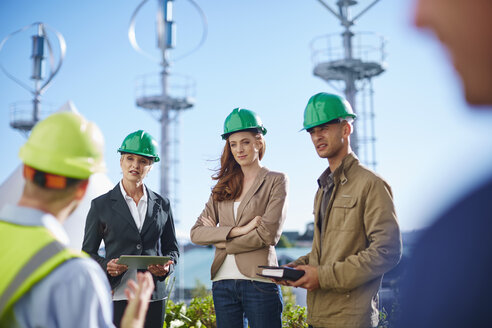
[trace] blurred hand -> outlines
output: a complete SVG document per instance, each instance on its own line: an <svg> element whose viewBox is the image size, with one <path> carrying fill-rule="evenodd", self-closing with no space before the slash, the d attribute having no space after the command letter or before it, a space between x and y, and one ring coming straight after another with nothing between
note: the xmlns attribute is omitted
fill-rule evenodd
<svg viewBox="0 0 492 328"><path fill-rule="evenodd" d="M128 299L128 304L123 315L121 323L121 328L140 328L144 327L145 319L151 295L154 289L154 283L151 274L148 272L143 273L138 271L137 276L137 282L130 280L127 283L127 287L125 290L125 294Z"/></svg>
<svg viewBox="0 0 492 328"><path fill-rule="evenodd" d="M109 261L107 265L107 271L109 275L114 277L118 276L122 274L129 269L128 268L126 265L117 264L118 259L113 259Z"/></svg>

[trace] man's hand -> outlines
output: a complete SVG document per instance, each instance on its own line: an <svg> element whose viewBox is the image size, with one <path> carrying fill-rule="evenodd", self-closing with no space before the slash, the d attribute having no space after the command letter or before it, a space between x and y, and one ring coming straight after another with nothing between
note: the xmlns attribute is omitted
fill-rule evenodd
<svg viewBox="0 0 492 328"><path fill-rule="evenodd" d="M279 280L271 278L271 281L277 284L285 286L291 286L291 285L288 280ZM297 266L293 263L295 262L291 262L281 266L282 267L287 267L294 268Z"/></svg>
<svg viewBox="0 0 492 328"><path fill-rule="evenodd" d="M121 328L140 328L144 327L145 319L150 297L154 289L154 283L151 274L147 272L143 273L138 271L137 276L137 283L131 279L127 283L127 287L125 290L125 294L128 299L128 304L123 315L121 323Z"/></svg>
<svg viewBox="0 0 492 328"><path fill-rule="evenodd" d="M107 264L107 271L109 275L115 277L120 275L127 271L128 267L126 265L122 265L115 263L119 260L117 259L111 259Z"/></svg>
<svg viewBox="0 0 492 328"><path fill-rule="evenodd" d="M305 274L300 278L296 281L289 281L289 286L305 288L309 291L312 291L319 288L320 286L319 284L318 271L317 267L312 266L308 265L300 265L295 267L295 269L304 270Z"/></svg>
<svg viewBox="0 0 492 328"><path fill-rule="evenodd" d="M169 260L166 264L162 265L157 264L155 265L149 265L147 268L147 270L153 274L155 276L163 276L167 275L170 269L170 265L174 263L173 260Z"/></svg>

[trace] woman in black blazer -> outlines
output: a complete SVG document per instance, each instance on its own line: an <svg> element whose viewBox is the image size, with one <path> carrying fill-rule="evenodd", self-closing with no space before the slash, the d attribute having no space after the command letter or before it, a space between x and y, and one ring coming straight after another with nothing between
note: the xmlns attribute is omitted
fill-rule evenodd
<svg viewBox="0 0 492 328"><path fill-rule="evenodd" d="M170 256L171 260L163 265L150 265L147 269L153 274L155 289L152 295L146 319L145 327L162 327L164 318L165 279L172 271L177 262L179 254L171 208L168 199L162 197L145 186L143 181L154 163L159 161L157 150L157 143L146 131L140 130L127 136L118 150L121 154L120 163L123 175L121 182L111 191L94 199L87 217L83 245L82 249L98 262L106 273L112 288L114 309L114 323L118 328L128 299L124 293L126 282L136 276L136 270L116 263L121 255L139 255ZM99 256L98 251L103 239L105 247L105 256Z"/></svg>

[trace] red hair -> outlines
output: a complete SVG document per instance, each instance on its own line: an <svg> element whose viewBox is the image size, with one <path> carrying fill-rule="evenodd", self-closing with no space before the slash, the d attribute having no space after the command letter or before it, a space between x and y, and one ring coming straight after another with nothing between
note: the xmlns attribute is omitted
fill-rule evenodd
<svg viewBox="0 0 492 328"><path fill-rule="evenodd" d="M227 138L220 160L220 167L212 177L213 180L217 180L217 184L212 189L212 193L214 201L235 200L241 195L243 186L242 184L244 176L240 166L236 161L232 153L228 139ZM265 141L262 134L252 132L256 140L261 142L262 146L259 151L259 159L262 160L266 147Z"/></svg>

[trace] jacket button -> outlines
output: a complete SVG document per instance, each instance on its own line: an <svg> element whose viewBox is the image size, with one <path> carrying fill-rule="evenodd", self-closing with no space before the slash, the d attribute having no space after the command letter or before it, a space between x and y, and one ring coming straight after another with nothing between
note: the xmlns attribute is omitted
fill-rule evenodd
<svg viewBox="0 0 492 328"><path fill-rule="evenodd" d="M141 244L137 244L136 247L139 251L142 247L142 245Z"/></svg>

